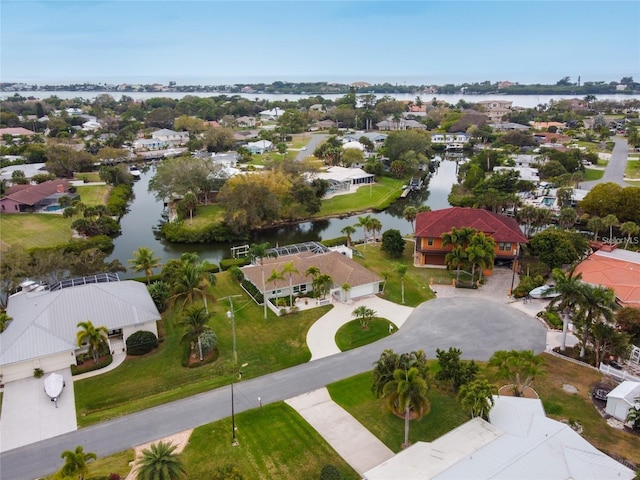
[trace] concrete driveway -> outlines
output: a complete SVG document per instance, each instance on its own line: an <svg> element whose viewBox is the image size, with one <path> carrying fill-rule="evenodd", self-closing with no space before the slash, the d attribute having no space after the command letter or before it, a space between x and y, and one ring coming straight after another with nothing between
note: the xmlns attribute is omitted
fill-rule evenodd
<svg viewBox="0 0 640 480"><path fill-rule="evenodd" d="M73 382L70 370L66 369L54 372L63 375L66 385L57 403L58 409L44 391L44 380L49 373L40 379L30 378L16 381L5 384L0 419L0 448L2 452L77 430Z"/></svg>

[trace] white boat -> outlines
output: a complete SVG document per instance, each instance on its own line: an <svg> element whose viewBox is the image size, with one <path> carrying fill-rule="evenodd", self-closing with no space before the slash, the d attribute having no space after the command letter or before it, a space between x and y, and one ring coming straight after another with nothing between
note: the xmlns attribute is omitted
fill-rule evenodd
<svg viewBox="0 0 640 480"><path fill-rule="evenodd" d="M137 166L130 166L129 168L129 172L132 176L136 178L140 178L141 174L141 172L138 168Z"/></svg>
<svg viewBox="0 0 640 480"><path fill-rule="evenodd" d="M529 292L529 297L536 299L550 299L555 298L561 295L560 293L555 290L555 285L544 285L539 287L535 288Z"/></svg>
<svg viewBox="0 0 640 480"><path fill-rule="evenodd" d="M57 400L61 394L63 389L65 385L64 379L62 375L56 373L52 373L44 380L44 389L47 395L50 397L51 401L55 403L57 409Z"/></svg>

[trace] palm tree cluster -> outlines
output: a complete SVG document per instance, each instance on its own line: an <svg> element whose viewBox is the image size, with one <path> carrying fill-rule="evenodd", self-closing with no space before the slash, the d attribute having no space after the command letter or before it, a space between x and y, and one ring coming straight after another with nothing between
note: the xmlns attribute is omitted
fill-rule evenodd
<svg viewBox="0 0 640 480"><path fill-rule="evenodd" d="M184 334L181 341L188 343L191 347L191 349L197 348L200 362L203 360L203 351L201 341L201 337L204 332L212 331L208 323L214 314L208 312L204 306L196 304L188 308L178 323L184 327Z"/></svg>
<svg viewBox="0 0 640 480"><path fill-rule="evenodd" d="M514 396L519 397L523 396L526 389L530 388L536 378L544 374L544 370L542 366L543 360L540 356L536 356L533 351L525 350L520 351L516 350L507 351L502 350L494 352L488 363L489 366L496 368L498 375L506 381L511 387L512 392Z"/></svg>
<svg viewBox="0 0 640 480"><path fill-rule="evenodd" d="M453 246L452 250L445 255L445 261L449 269L456 268L456 283L458 283L460 270L466 268L471 268L471 283L475 285L475 275L476 269L479 269L479 282L482 278L482 270L492 268L495 257L495 240L491 237L487 236L482 232L478 232L474 229L469 227L463 227L459 229L454 227L451 232L443 233L442 236L443 246Z"/></svg>
<svg viewBox="0 0 640 480"><path fill-rule="evenodd" d="M88 345L88 351L92 356L95 365L98 363L101 350L107 345L108 331L107 327L101 326L95 327L90 320L83 322L78 322L77 327L82 330L77 332L77 338L78 346L82 346L86 342Z"/></svg>
<svg viewBox="0 0 640 480"><path fill-rule="evenodd" d="M353 317L359 320L361 328L366 331L370 322L376 315L376 311L363 305L356 307L352 313L352 317Z"/></svg>
<svg viewBox="0 0 640 480"><path fill-rule="evenodd" d="M329 293L333 285L333 278L328 274L322 273L318 267L314 266L310 266L305 273L306 276L311 276L313 279L312 283L313 291L323 298Z"/></svg>
<svg viewBox="0 0 640 480"><path fill-rule="evenodd" d="M76 477L80 480L83 480L88 473L89 470L88 463L97 459L97 454L90 452L84 452L82 446L78 446L73 450L66 450L62 452L61 456L66 462L58 473L63 478L71 478Z"/></svg>
<svg viewBox="0 0 640 480"><path fill-rule="evenodd" d="M197 253L183 253L181 257L179 266L172 275L171 282L171 287L172 295L169 300L172 306L181 301L181 310L184 311L187 305L195 302L198 297L202 299L206 312L208 312L208 298L215 302L215 298L210 290L216 283L216 277L211 271L211 265L207 260L202 261Z"/></svg>
<svg viewBox="0 0 640 480"><path fill-rule="evenodd" d="M373 379L371 391L378 398L383 398L387 406L393 413L404 417L405 429L403 448L409 446L409 423L412 418L419 419L430 412L430 402L427 396L429 389L429 369L426 362L426 353L421 350L399 355L387 348L381 355L378 361L374 362Z"/></svg>
<svg viewBox="0 0 640 480"><path fill-rule="evenodd" d="M575 274L575 267L566 272L557 268L551 273L555 283L555 290L561 295L551 300L547 308L560 314L563 320L563 333L561 345L562 352L566 347L566 334L570 318L577 330L580 341L580 357L584 359L587 346L592 344L595 355L595 365L598 367L606 354L619 355L625 351L629 343L629 337L617 328L615 322L615 312L617 308L614 291L604 286L587 284L581 281L581 274Z"/></svg>

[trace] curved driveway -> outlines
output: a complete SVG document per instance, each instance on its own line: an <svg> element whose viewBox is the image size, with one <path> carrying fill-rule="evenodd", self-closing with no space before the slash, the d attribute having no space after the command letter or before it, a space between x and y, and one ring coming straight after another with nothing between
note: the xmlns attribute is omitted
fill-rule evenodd
<svg viewBox="0 0 640 480"><path fill-rule="evenodd" d="M450 345L461 349L465 359L487 360L494 351L501 349L532 349L537 353L542 352L546 344L546 329L535 318L501 303L480 298L458 297L433 300L422 305L415 310L397 333L375 343L353 350L333 355L257 378L235 383L235 409L237 413L258 407L258 396L264 404L284 400L322 387L333 382L370 370L384 348L389 348L400 352L424 349L430 358L434 358L436 348L447 349ZM85 451L95 452L99 457L113 454L134 446L139 445L230 416L230 386L217 389L29 445L0 453L0 479L31 479L49 474L62 465L60 452L82 445Z"/></svg>

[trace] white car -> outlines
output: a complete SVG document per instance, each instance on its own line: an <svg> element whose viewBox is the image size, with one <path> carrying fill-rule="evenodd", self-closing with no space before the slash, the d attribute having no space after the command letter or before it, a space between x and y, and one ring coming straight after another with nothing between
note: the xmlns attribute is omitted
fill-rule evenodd
<svg viewBox="0 0 640 480"><path fill-rule="evenodd" d="M555 285L545 285L535 288L529 292L529 297L536 299L548 299L555 298L561 295L560 293L555 290Z"/></svg>
<svg viewBox="0 0 640 480"><path fill-rule="evenodd" d="M307 148L308 147L305 146L301 147L301 151L305 151Z"/></svg>

